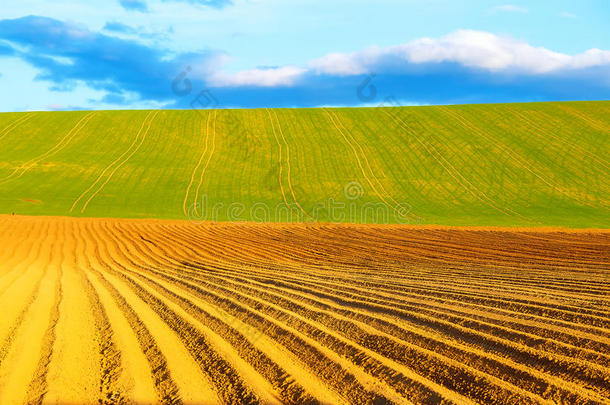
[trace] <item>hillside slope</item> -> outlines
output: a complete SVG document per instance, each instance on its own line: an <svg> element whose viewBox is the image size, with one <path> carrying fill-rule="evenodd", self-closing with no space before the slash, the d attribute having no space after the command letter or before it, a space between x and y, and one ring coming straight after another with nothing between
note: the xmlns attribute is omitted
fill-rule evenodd
<svg viewBox="0 0 610 405"><path fill-rule="evenodd" d="M0 213L31 215L53 215L211 220L308 221L440 224L445 225L512 225L610 228L610 102L575 102L386 108L157 111L36 112L0 114Z"/></svg>

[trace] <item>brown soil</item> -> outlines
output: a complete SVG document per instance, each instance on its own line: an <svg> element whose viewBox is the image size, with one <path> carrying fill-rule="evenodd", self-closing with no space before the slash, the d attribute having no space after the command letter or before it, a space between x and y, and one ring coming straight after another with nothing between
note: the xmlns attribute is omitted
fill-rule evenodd
<svg viewBox="0 0 610 405"><path fill-rule="evenodd" d="M610 230L475 228L310 224L211 223L200 225L177 221L4 216L0 216L0 307L0 398L11 403L39 402L302 403L608 403L610 395Z"/></svg>

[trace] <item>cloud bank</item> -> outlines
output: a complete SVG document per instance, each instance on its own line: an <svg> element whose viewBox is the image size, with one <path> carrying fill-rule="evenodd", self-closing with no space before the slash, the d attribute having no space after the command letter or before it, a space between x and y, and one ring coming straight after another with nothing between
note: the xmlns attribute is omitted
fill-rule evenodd
<svg viewBox="0 0 610 405"><path fill-rule="evenodd" d="M384 68L384 66L399 65L405 66L429 63L439 64L444 63L455 63L465 67L490 71L515 73L535 75L545 73L604 66L610 65L610 51L594 49L573 56L552 51L542 47L535 47L525 42L506 37L502 37L488 32L469 30L459 30L440 38L421 38L402 45L385 48L372 48L349 54L332 53L312 62L310 66L319 73L343 75L361 74Z"/></svg>
<svg viewBox="0 0 610 405"><path fill-rule="evenodd" d="M390 96L402 103L432 104L598 99L610 99L610 51L594 49L571 55L532 45L523 41L482 31L459 30L438 38L421 38L391 47L373 47L350 53L332 53L299 65L260 67L238 71L231 71L231 58L220 50L207 50L188 53L179 53L146 44L138 39L138 30L118 22L108 22L100 33L74 24L39 16L29 16L16 19L0 20L0 57L4 55L21 58L39 71L37 79L49 83L54 90L69 91L77 85L104 91L106 96L95 102L120 106L137 106L139 102L152 102L169 107L189 107L196 92L206 90L213 93L221 106L236 107L347 105L369 105L377 101L358 93L364 82L374 87L377 98ZM230 3L226 1L199 2L221 7ZM131 34L128 39L114 35Z"/></svg>

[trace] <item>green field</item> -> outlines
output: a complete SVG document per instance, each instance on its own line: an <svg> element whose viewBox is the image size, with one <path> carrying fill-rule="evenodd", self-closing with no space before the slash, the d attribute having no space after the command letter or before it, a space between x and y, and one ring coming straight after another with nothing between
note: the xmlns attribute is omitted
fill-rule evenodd
<svg viewBox="0 0 610 405"><path fill-rule="evenodd" d="M574 102L385 108L125 111L0 113L0 214L184 219L404 223L459 225L610 227L610 102Z"/></svg>

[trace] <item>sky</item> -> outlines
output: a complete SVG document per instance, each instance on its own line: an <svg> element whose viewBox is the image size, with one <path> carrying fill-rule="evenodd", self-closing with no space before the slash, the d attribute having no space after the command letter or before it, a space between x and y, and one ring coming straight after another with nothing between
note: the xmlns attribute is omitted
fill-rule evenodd
<svg viewBox="0 0 610 405"><path fill-rule="evenodd" d="M555 1L408 0L90 0L86 2L63 0L23 0L3 5L0 14L0 111L109 109L305 107L334 106L416 105L610 99L610 2L606 0Z"/></svg>

